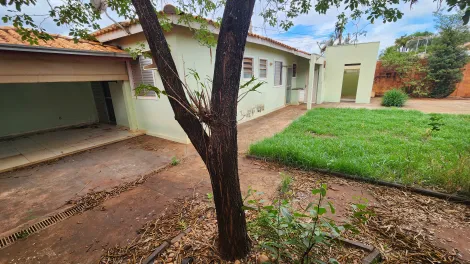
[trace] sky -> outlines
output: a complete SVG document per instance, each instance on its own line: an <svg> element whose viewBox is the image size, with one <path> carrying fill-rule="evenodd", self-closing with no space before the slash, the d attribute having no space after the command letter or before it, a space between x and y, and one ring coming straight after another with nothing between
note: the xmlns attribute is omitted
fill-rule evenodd
<svg viewBox="0 0 470 264"><path fill-rule="evenodd" d="M262 3L258 0L254 12L252 20L253 32L265 36L272 38L294 47L308 52L319 53L318 42L327 39L330 34L334 32L334 25L337 20L337 15L341 13L341 9L331 9L325 14L321 15L315 12L297 17L293 20L294 26L286 32L279 28L267 26L260 15ZM404 17L396 22L384 23L377 21L372 25L362 20L357 26L367 32L366 35L359 37L359 43L379 41L381 50L389 46L393 45L395 39L403 35L426 30L435 32L433 12L437 10L437 4L431 0L421 0L410 8L410 4L402 4L397 7L404 13ZM54 33L68 35L68 28L64 26L58 28L50 19L42 22L42 27L46 29L49 33ZM46 0L38 0L38 5L24 9L24 12L31 14L42 14L47 12L48 6ZM99 23L102 27L109 25L113 22L104 15L102 19ZM352 22L347 25L346 32L352 33L357 31L356 27ZM111 11L109 13L115 20L120 21L124 20ZM8 12L2 8L0 11L0 18ZM62 0L51 0L51 4L60 4ZM42 17L35 17L36 21L41 22ZM162 0L161 5L165 4L167 0ZM0 25L5 25L1 21Z"/></svg>

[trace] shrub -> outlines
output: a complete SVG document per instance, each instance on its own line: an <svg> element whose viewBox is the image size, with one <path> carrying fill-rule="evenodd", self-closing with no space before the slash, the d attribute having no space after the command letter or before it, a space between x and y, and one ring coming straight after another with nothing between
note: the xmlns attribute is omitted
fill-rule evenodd
<svg viewBox="0 0 470 264"><path fill-rule="evenodd" d="M395 107L402 107L405 103L408 98L407 94L406 94L402 91L398 89L393 89L391 90L386 92L382 100L382 105L385 106L390 107L394 106Z"/></svg>

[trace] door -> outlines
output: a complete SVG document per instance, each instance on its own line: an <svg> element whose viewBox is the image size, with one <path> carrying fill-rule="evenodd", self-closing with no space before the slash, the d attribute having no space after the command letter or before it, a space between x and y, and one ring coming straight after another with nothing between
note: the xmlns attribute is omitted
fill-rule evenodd
<svg viewBox="0 0 470 264"><path fill-rule="evenodd" d="M292 68L288 68L287 70L286 85L286 104L290 104L291 102L291 97L292 85L292 81L293 69Z"/></svg>
<svg viewBox="0 0 470 264"><path fill-rule="evenodd" d="M107 82L101 82L105 99L105 103L108 115L108 117L109 123L114 124L116 124L116 119L113 106L111 94L109 87L109 83Z"/></svg>

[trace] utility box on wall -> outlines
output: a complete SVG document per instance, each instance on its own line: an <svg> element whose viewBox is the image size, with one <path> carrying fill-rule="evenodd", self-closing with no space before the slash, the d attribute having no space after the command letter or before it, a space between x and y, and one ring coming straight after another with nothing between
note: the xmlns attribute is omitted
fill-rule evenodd
<svg viewBox="0 0 470 264"><path fill-rule="evenodd" d="M327 62L325 69L323 90L321 94L323 102L339 102L342 100L350 100L359 103L370 103L370 99L372 91L376 64L379 48L379 42L332 46L327 48L325 54L325 59Z"/></svg>

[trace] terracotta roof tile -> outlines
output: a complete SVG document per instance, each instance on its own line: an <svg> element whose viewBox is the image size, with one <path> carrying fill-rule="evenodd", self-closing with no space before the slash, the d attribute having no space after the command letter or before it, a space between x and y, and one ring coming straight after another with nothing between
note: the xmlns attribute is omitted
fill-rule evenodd
<svg viewBox="0 0 470 264"><path fill-rule="evenodd" d="M283 43L270 38L252 33L249 33L249 37L250 36L264 40L265 40L274 44L276 44L291 50L303 53L307 55L312 55L309 53L301 50L290 46ZM108 33L120 30L122 29L118 26L119 25L113 24L92 33L91 35L96 36L94 37L99 36ZM120 22L120 24L124 27L126 27L137 24L139 23L138 19L133 21L128 21ZM206 19L209 23L214 24L214 21L210 20L211 19Z"/></svg>
<svg viewBox="0 0 470 264"><path fill-rule="evenodd" d="M94 51L118 53L123 53L126 52L114 46L104 45L98 42L83 40L79 40L76 44L73 39L68 37L55 34L49 34L55 39L46 41L38 40L39 45L34 45L32 46L68 49L90 51ZM0 44L9 44L31 46L29 42L21 39L21 36L17 33L15 28L10 26L0 26Z"/></svg>

